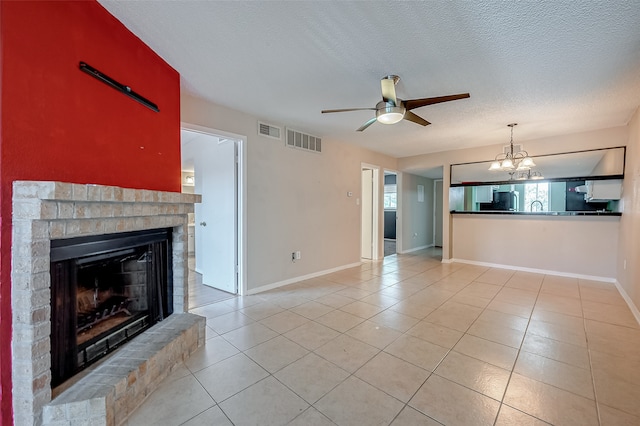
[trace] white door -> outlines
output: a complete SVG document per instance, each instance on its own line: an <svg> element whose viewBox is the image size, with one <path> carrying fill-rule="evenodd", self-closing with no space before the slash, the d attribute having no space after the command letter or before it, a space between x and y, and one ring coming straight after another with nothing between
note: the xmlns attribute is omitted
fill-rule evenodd
<svg viewBox="0 0 640 426"><path fill-rule="evenodd" d="M362 204L361 237L361 257L367 259L373 259L373 170L369 169L362 169Z"/></svg>
<svg viewBox="0 0 640 426"><path fill-rule="evenodd" d="M232 293L237 293L237 142L229 139L219 139L214 136L204 135L194 141L198 154L194 159L195 192L202 195L202 203L195 205L196 270L202 274L203 284Z"/></svg>

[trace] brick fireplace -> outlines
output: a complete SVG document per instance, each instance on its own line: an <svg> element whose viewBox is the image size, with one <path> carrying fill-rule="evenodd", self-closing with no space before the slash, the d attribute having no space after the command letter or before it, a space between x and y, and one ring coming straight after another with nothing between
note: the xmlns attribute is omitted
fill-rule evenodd
<svg viewBox="0 0 640 426"><path fill-rule="evenodd" d="M164 377L204 341L204 319L187 313L188 305L187 228L188 214L193 212L193 204L200 201L200 195L123 188L110 186L43 181L15 181L13 187L12 278L12 365L14 424L44 424L80 420L109 425L122 423ZM81 378L52 397L51 346L51 243L58 240L133 232L166 228L170 234L173 314L141 334L133 341L84 372Z"/></svg>

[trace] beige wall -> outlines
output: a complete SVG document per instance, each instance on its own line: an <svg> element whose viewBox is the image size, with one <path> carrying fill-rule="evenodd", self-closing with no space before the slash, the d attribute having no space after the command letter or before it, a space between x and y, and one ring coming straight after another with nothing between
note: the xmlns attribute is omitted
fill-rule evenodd
<svg viewBox="0 0 640 426"><path fill-rule="evenodd" d="M506 139L495 145L469 149L442 152L398 159L398 167L400 171L414 173L427 169L440 166L444 166L443 187L443 260L449 260L455 257L454 252L460 253L470 235L463 236L458 232L454 237L454 228L452 224L453 215L449 214L450 164L490 160L499 152L506 143ZM605 129L527 141L516 140L516 143L522 143L525 149L532 155L539 155L627 145L628 133L627 125L615 128ZM518 244L511 240L503 240L497 249L502 258L509 258L507 252L513 249ZM564 235L571 241L579 241L581 235ZM610 240L604 241L593 240L591 244L602 245L607 245ZM478 238L478 253L483 252L482 239ZM479 261L477 257L465 257L466 260ZM570 253L565 254L574 262L574 255ZM465 252L465 256L471 256L470 252ZM614 277L616 273L612 273L607 277ZM629 161L629 152L627 152L627 161ZM509 263L495 262L507 265Z"/></svg>
<svg viewBox="0 0 640 426"><path fill-rule="evenodd" d="M452 215L453 241L453 258L457 260L479 262L545 271L561 274L605 278L613 281L615 277L620 217L568 216L538 216L458 214Z"/></svg>
<svg viewBox="0 0 640 426"><path fill-rule="evenodd" d="M613 128L596 130L592 131L533 140L516 140L515 143L522 144L529 154L533 156L600 148L622 146L627 145L628 126L621 126ZM444 176L449 175L449 164L492 160L496 154L502 152L503 146L509 144L506 138L494 145L475 148L448 151L402 158L398 159L398 166L401 171L410 172L415 172L419 170L445 165Z"/></svg>
<svg viewBox="0 0 640 426"><path fill-rule="evenodd" d="M182 122L246 136L246 250L246 279L249 292L258 288L355 263L360 261L360 206L356 201L360 196L361 162L380 166L380 200L383 192L383 168L396 169L396 159L357 147L324 139L322 155L285 147L284 141L267 138L257 134L258 118L183 94L181 101ZM291 261L291 251L301 251L302 258L295 263ZM379 235L383 236L383 221L379 220ZM383 217L382 203L380 204L379 217ZM353 192L353 197L346 197L349 191ZM379 252L382 257L383 249L380 243ZM283 127L283 123L271 123Z"/></svg>
<svg viewBox="0 0 640 426"><path fill-rule="evenodd" d="M433 245L433 180L419 176L406 173L403 173L401 180L401 201L402 205L401 209L402 221L402 243L401 252L407 252L417 248L429 246ZM424 186L424 198L423 202L418 202L418 185Z"/></svg>
<svg viewBox="0 0 640 426"><path fill-rule="evenodd" d="M640 109L638 109L629 124L629 136L627 146L624 183L623 188L623 214L621 218L617 265L617 280L622 288L630 298L636 307L640 307L640 196Z"/></svg>
<svg viewBox="0 0 640 426"><path fill-rule="evenodd" d="M454 258L576 274L616 278L637 305L640 301L640 282L637 263L640 253L636 240L640 229L640 120L637 112L629 126L530 141L518 141L533 155L615 146L628 145L624 195L624 212L622 218L496 218L472 217L448 214L449 165L453 163L488 160L505 144L398 159L323 138L323 153L319 155L284 147L284 142L256 135L257 118L183 94L182 103L182 121L247 137L247 280L249 290L360 262L360 206L355 202L360 195L360 171L362 163L380 166L380 199L383 191L383 168L403 171L402 197L410 200L420 178L411 175L412 171L444 165L443 259ZM412 206L402 213L404 250L430 243L432 184L425 178L425 216L423 220ZM536 238L525 246L516 238L506 238L500 241L491 240L488 236L505 227L512 228L514 235L523 230ZM290 254L295 250L302 251L302 260L291 263ZM427 237L425 241L412 242L414 232ZM557 247L556 256L548 256L549 247ZM383 236L383 221L379 220L379 233ZM350 199L346 194L349 190L355 194ZM627 259L627 269L623 268L623 259ZM384 217L381 205L378 217Z"/></svg>

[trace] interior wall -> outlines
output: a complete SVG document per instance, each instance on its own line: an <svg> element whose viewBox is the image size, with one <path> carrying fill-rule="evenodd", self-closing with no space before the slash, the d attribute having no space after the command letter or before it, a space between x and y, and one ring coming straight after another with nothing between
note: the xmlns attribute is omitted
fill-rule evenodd
<svg viewBox="0 0 640 426"><path fill-rule="evenodd" d="M398 170L410 173L442 166L444 170L443 179L443 245L442 255L445 262L452 258L455 244L466 244L464 240L455 241L453 237L452 216L449 212L450 164L481 161L488 161L494 158L497 153L502 152L502 147L508 142L506 140L495 145L434 153L402 158L398 159ZM627 125L611 128L525 141L516 140L515 143L522 143L524 147L532 156L601 148L621 146L627 145L628 133ZM630 156L627 151L627 162Z"/></svg>
<svg viewBox="0 0 640 426"><path fill-rule="evenodd" d="M626 155L625 173L623 186L622 213L620 225L617 267L617 280L621 286L633 302L636 308L640 307L640 267L639 263L640 257L640 245L638 241L640 237L640 107L635 113L628 126L629 134Z"/></svg>
<svg viewBox="0 0 640 426"><path fill-rule="evenodd" d="M402 201L402 252L407 252L417 248L420 248L432 245L433 241L433 180L420 176L407 173L403 173L401 181ZM422 202L418 202L418 185L422 185L424 189L424 197Z"/></svg>
<svg viewBox="0 0 640 426"><path fill-rule="evenodd" d="M257 133L257 118L183 93L181 102L182 122L246 136L247 204L247 287L249 292L267 286L304 276L360 262L360 220L361 164L365 163L396 170L396 159L357 147L323 138L323 152L319 154L286 147L284 141L265 137ZM383 173L379 173L379 200L383 195ZM301 260L291 262L292 251L301 251ZM379 220L379 235L383 236L383 221ZM379 218L383 217L382 203L379 203ZM267 120L271 124L285 128L283 123L274 123ZM381 241L377 252L383 253Z"/></svg>
<svg viewBox="0 0 640 426"><path fill-rule="evenodd" d="M0 366L1 424L12 424L11 369L11 294L10 271L12 181L17 180L50 180L111 185L180 192L179 74L166 63L96 2L58 1L1 2L0 6L0 93L0 183L0 252ZM133 89L159 106L160 112L156 113L78 69L81 60Z"/></svg>
<svg viewBox="0 0 640 426"><path fill-rule="evenodd" d="M618 237L620 226L620 217L584 216L519 216L497 215L461 215L452 215L453 241L453 259L502 265L571 274L614 279L616 275L616 261L618 249Z"/></svg>

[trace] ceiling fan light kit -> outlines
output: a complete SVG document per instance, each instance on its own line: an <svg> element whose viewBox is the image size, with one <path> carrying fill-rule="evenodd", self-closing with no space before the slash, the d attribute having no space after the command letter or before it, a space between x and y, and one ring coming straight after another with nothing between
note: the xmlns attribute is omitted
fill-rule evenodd
<svg viewBox="0 0 640 426"><path fill-rule="evenodd" d="M395 86L400 78L396 75L387 75L381 79L382 101L378 102L375 108L353 108L343 109L321 110L322 114L327 113L343 112L365 110L375 110L376 116L363 124L357 131L363 131L377 121L383 124L395 124L403 120L407 120L423 126L427 126L431 123L410 111L413 109L438 103L451 101L470 97L469 93L429 98L424 98L408 100L404 101L396 97Z"/></svg>
<svg viewBox="0 0 640 426"><path fill-rule="evenodd" d="M397 123L403 119L405 114L406 110L403 106L396 106L390 103L386 103L384 101L377 103L376 110L376 118L380 123L385 124L393 124Z"/></svg>

